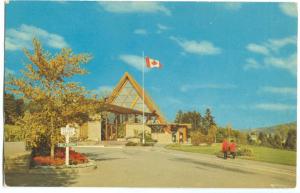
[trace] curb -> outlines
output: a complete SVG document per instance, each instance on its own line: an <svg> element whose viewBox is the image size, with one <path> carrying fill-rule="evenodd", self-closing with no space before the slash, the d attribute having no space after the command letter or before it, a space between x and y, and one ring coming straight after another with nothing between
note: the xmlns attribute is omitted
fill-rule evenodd
<svg viewBox="0 0 300 193"><path fill-rule="evenodd" d="M28 173L31 174L60 174L60 173L64 174L68 173L71 174L75 174L81 172L90 172L98 168L94 160L89 160L89 162L87 163L75 165L63 166L37 166L33 168L28 170Z"/></svg>

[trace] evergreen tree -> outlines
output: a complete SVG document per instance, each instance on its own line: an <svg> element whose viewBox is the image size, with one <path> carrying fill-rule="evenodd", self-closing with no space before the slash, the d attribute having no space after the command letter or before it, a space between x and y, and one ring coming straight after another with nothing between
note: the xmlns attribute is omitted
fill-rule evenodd
<svg viewBox="0 0 300 193"><path fill-rule="evenodd" d="M4 94L4 108L5 124L15 124L18 118L23 116L25 108L23 99L16 99L14 95L13 94L5 93Z"/></svg>
<svg viewBox="0 0 300 193"><path fill-rule="evenodd" d="M179 110L176 115L175 121L173 122L178 123L182 123L183 116L183 112L180 110Z"/></svg>
<svg viewBox="0 0 300 193"><path fill-rule="evenodd" d="M24 100L22 99L18 99L14 102L16 102L16 113L18 117L23 117L25 111L25 107Z"/></svg>
<svg viewBox="0 0 300 193"><path fill-rule="evenodd" d="M207 107L204 118L203 119L203 131L201 131L205 134L208 134L210 128L212 128L212 126L216 126L216 124L214 120L214 118L211 114L211 110L208 108Z"/></svg>
<svg viewBox="0 0 300 193"><path fill-rule="evenodd" d="M190 112L182 112L181 110L177 112L175 120L175 123L180 123L191 124L192 126L192 128L191 128L193 131L198 130L201 128L201 124L202 118L200 113L195 111Z"/></svg>
<svg viewBox="0 0 300 193"><path fill-rule="evenodd" d="M15 98L14 95L10 94L4 93L4 112L5 120L5 124L14 124L16 117L17 117L16 108Z"/></svg>

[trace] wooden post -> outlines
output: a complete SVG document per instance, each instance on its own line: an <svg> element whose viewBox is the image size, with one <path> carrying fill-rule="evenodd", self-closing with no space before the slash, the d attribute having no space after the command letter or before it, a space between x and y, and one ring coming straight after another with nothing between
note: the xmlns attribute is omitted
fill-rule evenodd
<svg viewBox="0 0 300 193"><path fill-rule="evenodd" d="M116 137L116 141L118 137L118 116L117 114L115 121L115 125Z"/></svg>
<svg viewBox="0 0 300 193"><path fill-rule="evenodd" d="M183 129L183 140L185 144L187 141L187 129L185 126Z"/></svg>
<svg viewBox="0 0 300 193"><path fill-rule="evenodd" d="M112 131L113 125L110 125L110 141L112 138L111 139L112 136Z"/></svg>
<svg viewBox="0 0 300 193"><path fill-rule="evenodd" d="M100 128L99 126L100 130L100 135L99 142L103 141L102 140L102 116L100 113L99 117L100 121Z"/></svg>
<svg viewBox="0 0 300 193"><path fill-rule="evenodd" d="M65 149L65 165L68 166L69 164L69 145L68 147L69 141L69 134L67 133L65 137L66 139L66 143L67 145Z"/></svg>
<svg viewBox="0 0 300 193"><path fill-rule="evenodd" d="M108 138L107 132L108 126L107 115L106 113L105 126L105 139L107 142Z"/></svg>

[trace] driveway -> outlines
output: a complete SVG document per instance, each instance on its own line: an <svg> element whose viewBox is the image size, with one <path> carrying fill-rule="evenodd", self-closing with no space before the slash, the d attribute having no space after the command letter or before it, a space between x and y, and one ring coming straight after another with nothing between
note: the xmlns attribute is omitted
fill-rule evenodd
<svg viewBox="0 0 300 193"><path fill-rule="evenodd" d="M158 146L152 147L113 147L76 147L76 151L84 153L91 159L96 161L98 168L92 171L84 172L70 176L52 176L47 175L48 182L39 180L43 177L36 175L22 175L24 176L10 174L6 176L7 183L11 185L17 185L21 183L24 186L67 186L100 187L188 187L211 188L259 188L263 187L268 188L290 187L295 187L296 181L296 167L245 160L238 159L234 160L224 160L210 155L182 152L167 149Z"/></svg>

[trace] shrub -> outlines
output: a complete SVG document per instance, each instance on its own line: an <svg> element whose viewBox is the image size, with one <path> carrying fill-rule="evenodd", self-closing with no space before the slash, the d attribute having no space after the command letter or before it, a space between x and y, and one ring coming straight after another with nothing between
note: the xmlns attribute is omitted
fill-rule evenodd
<svg viewBox="0 0 300 193"><path fill-rule="evenodd" d="M124 138L126 135L126 131L125 124L123 124L119 127L118 128L117 138Z"/></svg>
<svg viewBox="0 0 300 193"><path fill-rule="evenodd" d="M198 146L199 144L207 142L206 138L205 134L204 136L201 132L195 131L197 132L192 132L191 135L191 141L192 145Z"/></svg>
<svg viewBox="0 0 300 193"><path fill-rule="evenodd" d="M250 157L254 155L253 152L254 151L250 148L246 147L240 147L242 148L238 148L237 155L240 156L249 156Z"/></svg>
<svg viewBox="0 0 300 193"><path fill-rule="evenodd" d="M53 159L49 156L37 156L33 158L33 160L35 164L35 165L46 166L56 166L63 165L65 162L65 160L60 158L55 158Z"/></svg>
<svg viewBox="0 0 300 193"><path fill-rule="evenodd" d="M49 156L44 156L40 155L33 157L33 161L34 165L49 166L49 165L53 166L57 166L62 165L65 163L65 148L56 148L55 152L55 156L54 159ZM69 153L70 164L73 165L81 164L83 163L87 163L88 161L87 157L82 154L79 153L74 151L75 150L70 150Z"/></svg>
<svg viewBox="0 0 300 193"><path fill-rule="evenodd" d="M144 134L145 142L157 142L157 140L153 139L152 140L152 136L151 133L150 133L146 131L145 132ZM142 142L143 137L143 133L139 133L138 136L139 137L141 142Z"/></svg>
<svg viewBox="0 0 300 193"><path fill-rule="evenodd" d="M126 143L125 146L137 146L138 144L134 142L129 141L129 142Z"/></svg>

